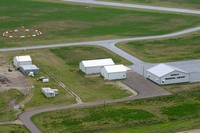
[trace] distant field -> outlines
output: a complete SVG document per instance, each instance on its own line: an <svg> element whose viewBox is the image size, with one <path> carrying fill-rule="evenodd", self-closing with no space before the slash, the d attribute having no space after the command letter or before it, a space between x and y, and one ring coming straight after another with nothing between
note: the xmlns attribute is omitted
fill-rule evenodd
<svg viewBox="0 0 200 133"><path fill-rule="evenodd" d="M23 126L13 125L0 125L0 132L3 133L29 133L27 129Z"/></svg>
<svg viewBox="0 0 200 133"><path fill-rule="evenodd" d="M138 100L125 102L114 105L109 105L98 107L94 107L79 109L72 109L52 112L39 114L31 118L40 128L44 132L54 131L65 132L80 132L84 133L91 132L100 132L105 133L114 132L137 133L147 133L145 132L153 133L158 132L167 133L171 133L198 128L200 127L200 121L199 117L200 111L200 97L199 99L200 91L200 84L199 83L195 84L188 84L165 86L166 90L171 90L174 94L170 96L160 97L148 99ZM173 92L173 90L180 90L177 92ZM183 89L187 87L187 91Z"/></svg>
<svg viewBox="0 0 200 133"><path fill-rule="evenodd" d="M120 2L127 3L142 4L148 5L161 6L169 7L182 8L194 9L198 9L199 11L200 7L200 1L198 0L102 0L105 1L109 1Z"/></svg>
<svg viewBox="0 0 200 133"><path fill-rule="evenodd" d="M83 73L79 69L79 63L81 60L92 59L107 58L111 58L118 64L130 65L131 63L118 56L104 48L100 47L92 46L75 46L73 47L67 47L52 49L48 49L25 51L20 51L9 53L1 53L0 55L4 56L11 62L12 58L17 55L24 55L29 54L33 59L34 64L41 66L47 70L52 74L57 77L72 90L81 97L84 102L93 101L106 100L111 99L115 99L130 96L130 93L124 90L113 82L115 84L109 84L110 82L104 81L102 77L96 76L85 77ZM33 83L34 87L34 95L32 99L26 104L26 108L30 108L50 106L57 106L59 105L75 103L75 100L59 86L50 78L50 83L43 83L40 81L36 81L37 76L33 78L29 78ZM54 98L46 98L41 92L41 87L49 87L56 88L60 90L60 94ZM41 72L39 76L49 76L41 68Z"/></svg>
<svg viewBox="0 0 200 133"><path fill-rule="evenodd" d="M167 39L157 40L152 40L142 41L132 42L117 44L117 46L130 54L131 54L144 61L149 62L157 63L160 62L167 62L180 61L187 60L200 59L200 47L199 43L200 39L200 32L197 32L192 34L186 35L179 37Z"/></svg>
<svg viewBox="0 0 200 133"><path fill-rule="evenodd" d="M32 28L41 30L43 35L35 38L29 39L7 39L0 36L0 47L13 47L22 46L39 45L70 42L79 41L87 41L104 39L119 38L141 36L164 34L173 32L198 25L200 22L200 16L196 15L186 14L188 15L159 12L138 10L130 9L122 9L110 7L95 6L70 4L70 3L43 2L28 0L19 0L15 1L1 0L0 9L0 32L2 33L7 30L11 29L20 28L23 26L26 28Z"/></svg>

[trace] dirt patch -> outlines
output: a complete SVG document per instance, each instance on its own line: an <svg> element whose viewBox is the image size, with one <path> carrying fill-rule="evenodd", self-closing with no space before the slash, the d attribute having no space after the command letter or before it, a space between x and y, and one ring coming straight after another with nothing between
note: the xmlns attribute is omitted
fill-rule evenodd
<svg viewBox="0 0 200 133"><path fill-rule="evenodd" d="M31 84L21 72L15 70L13 66L8 64L6 61L0 61L0 91L8 90L9 89L14 88L18 90L24 94L28 94L29 90L28 88L30 88Z"/></svg>

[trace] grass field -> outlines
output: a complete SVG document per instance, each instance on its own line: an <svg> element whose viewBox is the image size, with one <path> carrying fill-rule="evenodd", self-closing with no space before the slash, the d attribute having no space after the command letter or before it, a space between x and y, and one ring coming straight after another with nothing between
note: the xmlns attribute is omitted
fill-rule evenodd
<svg viewBox="0 0 200 133"><path fill-rule="evenodd" d="M130 54L131 54L144 61L149 62L157 63L160 62L167 62L180 61L187 60L200 59L200 47L199 43L200 39L200 32L197 32L192 34L186 35L179 37L167 39L157 40L142 41L132 42L117 44L117 46Z"/></svg>
<svg viewBox="0 0 200 133"><path fill-rule="evenodd" d="M25 96L20 92L19 91L14 89L9 89L11 90L7 90L0 92L0 121L4 121L15 120L17 117L16 112L14 112L13 108L9 106L9 102L14 101L16 102L15 106L17 104L24 99Z"/></svg>
<svg viewBox="0 0 200 133"><path fill-rule="evenodd" d="M104 81L102 77L84 77L84 75L79 69L79 63L81 60L92 59L107 58L111 58L118 64L126 64L124 65L131 64L125 60L124 59L105 49L100 47L86 46L79 46L77 47L68 47L55 49L51 49L50 52L52 53L51 57L54 57L48 60L45 59L49 57L44 57L44 60L39 59L41 60L39 64L43 63L44 67L48 68L48 70L55 74L58 74L61 80L70 88L77 94L81 97L83 101L93 101L105 99L114 99L119 98L130 95L125 92L127 91L120 90L118 86L113 85L109 84L108 85L106 81ZM56 62L55 64L51 64L51 62Z"/></svg>
<svg viewBox="0 0 200 133"><path fill-rule="evenodd" d="M9 1L5 0L1 0L0 11L0 30L2 33L7 30L21 27L38 29L44 34L41 36L29 39L7 39L0 36L0 47L15 47L20 46L39 45L59 43L63 43L77 41L86 41L115 38L154 35L169 33L191 27L196 26L200 23L200 16L196 15L188 15L159 12L147 11L129 9L122 9L107 7L98 6L78 5L66 3L45 2L28 0Z"/></svg>
<svg viewBox="0 0 200 133"><path fill-rule="evenodd" d="M24 126L12 125L0 125L0 132L3 133L29 133L27 130Z"/></svg>
<svg viewBox="0 0 200 133"><path fill-rule="evenodd" d="M39 75L34 78L30 78L30 81L34 84L34 88L35 87L31 93L34 95L31 99L30 101L25 104L25 109L35 108L44 107L54 106L63 105L67 105L75 103L75 99L70 95L61 87L50 77L50 81L49 83L42 83L42 81L37 81L36 78L40 76L42 76L49 77L44 71L41 67L40 69L40 75ZM46 98L46 96L45 95L41 93L41 87L49 87L54 88L59 90L59 94L55 96L57 97L51 98Z"/></svg>
<svg viewBox="0 0 200 133"><path fill-rule="evenodd" d="M120 2L127 3L142 4L148 5L161 6L169 7L182 8L194 9L198 9L199 11L200 7L200 1L198 0L102 0L105 1L109 1Z"/></svg>
<svg viewBox="0 0 200 133"><path fill-rule="evenodd" d="M25 51L21 51L9 53L1 53L2 56L11 62L13 57L17 55L23 55L30 54L33 60L33 63L39 66L39 68L44 68L49 72L58 78L67 86L79 96L80 96L83 102L103 100L114 99L130 96L130 93L124 90L113 82L111 82L115 84L111 84L107 81L104 81L102 77L96 76L85 77L83 73L79 69L79 61L89 59L108 58L112 58L117 64L121 64L130 65L131 63L118 56L104 48L100 47L90 46L78 46L74 47L67 47L52 49ZM43 76L50 77L43 71L45 70L41 69L40 75L33 78L29 78L33 83L35 87L33 90L34 95L32 99L26 104L26 108L30 108L51 106L55 106L63 104L67 105L68 104L75 103L75 100L59 86L50 78L50 83L43 83L40 81L36 81L36 77ZM49 87L56 88L60 90L60 94L54 98L50 99L46 98L41 92L41 87Z"/></svg>
<svg viewBox="0 0 200 133"><path fill-rule="evenodd" d="M143 133L147 132L152 133L158 132L167 133L174 133L174 132L199 128L200 124L200 118L199 120L200 110L200 101L199 97L200 93L200 84L188 84L184 85L180 85L166 86L167 91L177 87L179 91L170 96L160 97L148 99L138 100L125 102L114 105L107 105L104 107L95 107L79 109L73 109L39 114L33 117L32 119L40 128L43 132L53 131L64 132L114 132L124 132ZM180 86L189 86L191 87L187 90L181 90Z"/></svg>

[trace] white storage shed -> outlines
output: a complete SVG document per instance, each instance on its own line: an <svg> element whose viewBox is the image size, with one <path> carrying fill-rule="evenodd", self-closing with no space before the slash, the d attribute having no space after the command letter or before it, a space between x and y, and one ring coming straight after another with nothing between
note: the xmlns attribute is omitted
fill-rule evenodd
<svg viewBox="0 0 200 133"><path fill-rule="evenodd" d="M156 83L160 85L169 84L174 84L178 83L189 82L190 80L190 76L188 72L185 72L185 71L175 67L163 64L158 64L160 65L157 65L147 70L147 78Z"/></svg>
<svg viewBox="0 0 200 133"><path fill-rule="evenodd" d="M32 65L32 60L30 56L29 55L26 55L22 56L15 56L13 60L14 66L17 68L19 68L19 66L24 65Z"/></svg>
<svg viewBox="0 0 200 133"><path fill-rule="evenodd" d="M84 72L86 74L96 74L101 72L101 68L104 66L113 65L115 64L111 58L107 58L109 59L105 59L89 60L81 61L79 64L79 66L80 70Z"/></svg>
<svg viewBox="0 0 200 133"><path fill-rule="evenodd" d="M125 66L123 65L113 65L109 66L104 66L101 70L101 75L105 78L109 80L124 79L126 78L126 72L127 70Z"/></svg>
<svg viewBox="0 0 200 133"><path fill-rule="evenodd" d="M41 88L42 93L47 97L56 97L54 96L60 92L56 89L52 89L48 87L44 88Z"/></svg>

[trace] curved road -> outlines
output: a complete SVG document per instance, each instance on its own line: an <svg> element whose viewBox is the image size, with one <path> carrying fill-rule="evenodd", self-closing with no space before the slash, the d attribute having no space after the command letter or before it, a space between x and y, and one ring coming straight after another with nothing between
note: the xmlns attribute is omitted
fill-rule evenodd
<svg viewBox="0 0 200 133"><path fill-rule="evenodd" d="M14 48L8 48L0 49L0 52L15 51L19 50L38 49L45 48L62 47L66 46L85 45L95 45L102 46L110 50L126 59L130 61L135 64L132 66L130 66L130 68L141 74L141 66L146 67L147 67L151 66L156 64L152 64L144 62L129 54L116 47L115 46L116 43L128 41L146 40L151 39L155 39L168 38L177 36L193 32L198 31L200 30L200 26L192 28L188 29L174 33L163 35L153 36L143 37L129 38L121 39L105 40L99 41L83 42L79 42L64 44L47 45L35 46L26 47ZM41 132L30 119L33 115L44 112L53 111L72 108L77 108L95 106L99 106L104 104L104 100L99 102L87 103L79 104L75 104L67 106L52 107L33 110L25 112L19 115L19 118L29 130L33 133L41 133ZM95 4L112 6L116 6L134 8L144 9L151 10L167 11L172 12L186 13L193 14L200 14L200 10L189 10L185 9L169 8L161 7L149 6L130 4L126 4L110 2L103 2L92 0L63 0L66 1L71 2L75 2L91 4ZM142 98L144 98L139 95L136 95L138 96L125 98L114 100L106 101L106 104L109 104L114 103ZM180 65L181 67L182 63L184 66L192 63L197 64L197 65L199 69L200 64L200 60L196 60L194 61L178 62L170 63L168 64Z"/></svg>
<svg viewBox="0 0 200 133"><path fill-rule="evenodd" d="M64 1L68 2L83 3L88 4L103 5L107 6L122 7L130 8L141 9L149 10L160 11L173 12L193 14L198 14L198 15L200 14L200 10L191 10L189 9L175 8L162 7L154 6L141 5L135 4L128 4L122 3L112 2L108 2L93 0L61 0Z"/></svg>

